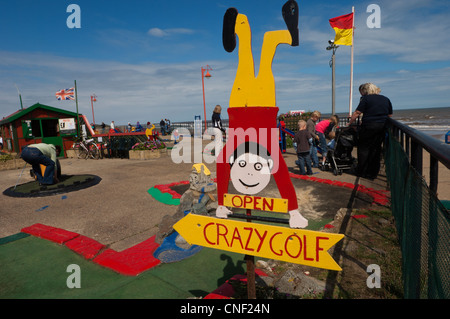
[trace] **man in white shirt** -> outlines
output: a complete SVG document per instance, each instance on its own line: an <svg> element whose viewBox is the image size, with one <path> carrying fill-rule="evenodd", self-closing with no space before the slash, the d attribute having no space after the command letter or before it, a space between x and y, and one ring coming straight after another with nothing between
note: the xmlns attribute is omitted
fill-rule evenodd
<svg viewBox="0 0 450 319"><path fill-rule="evenodd" d="M22 150L21 157L24 161L32 165L35 174L38 180L41 185L49 185L54 184L59 182L57 176L56 161L61 151L61 147L59 145L55 145L42 143L36 144L31 144L27 146ZM46 166L46 168L43 177L41 171L40 164Z"/></svg>

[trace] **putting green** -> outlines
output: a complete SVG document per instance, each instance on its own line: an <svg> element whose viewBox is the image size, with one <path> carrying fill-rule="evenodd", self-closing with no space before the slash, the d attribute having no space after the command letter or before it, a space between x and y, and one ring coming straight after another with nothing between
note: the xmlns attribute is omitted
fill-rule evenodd
<svg viewBox="0 0 450 319"><path fill-rule="evenodd" d="M204 297L221 285L228 279L237 274L244 274L245 268L244 255L231 253L218 250L205 248L193 256L175 263L161 264L144 272L137 276L124 276L87 260L64 246L32 236L23 237L20 234L0 239L0 267L2 275L0 277L0 299L8 298L19 299L69 299L118 298L183 299L191 297ZM68 288L66 281L73 272L67 272L67 267L73 264L80 266L80 280L81 288Z"/></svg>
<svg viewBox="0 0 450 319"><path fill-rule="evenodd" d="M154 187L153 187L149 189L148 192L153 198L162 203L168 205L175 205L175 206L180 204L180 199L178 198L173 198L173 195L169 193L164 193L162 192L158 189Z"/></svg>
<svg viewBox="0 0 450 319"><path fill-rule="evenodd" d="M15 197L35 197L48 196L65 193L82 189L93 186L97 184L101 181L101 178L95 175L88 175L61 175L59 179L59 183L51 185L40 185L38 181L34 181L10 187L3 192L3 194L8 196Z"/></svg>

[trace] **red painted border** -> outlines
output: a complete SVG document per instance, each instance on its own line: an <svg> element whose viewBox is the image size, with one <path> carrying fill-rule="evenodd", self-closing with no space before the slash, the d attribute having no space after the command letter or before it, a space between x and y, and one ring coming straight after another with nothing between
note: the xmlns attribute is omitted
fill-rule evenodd
<svg viewBox="0 0 450 319"><path fill-rule="evenodd" d="M359 184L356 185L351 183L336 181L325 179L314 177L307 175L300 175L292 173L289 173L290 177L300 179L312 181L327 184L334 186L339 186L348 188L353 189L357 186L357 191L367 194L373 198L373 204L383 205L387 205L389 202L389 197L388 195L389 191L383 190L376 190L372 188L369 188L363 185Z"/></svg>
<svg viewBox="0 0 450 319"><path fill-rule="evenodd" d="M65 246L89 260L104 267L109 268L121 274L131 276L135 276L161 263L160 261L153 256L154 251L160 246L155 241L155 236L148 239L123 251L118 252L112 249L105 249L106 246L92 239L82 235L62 229L41 224L40 223L21 229L22 232L60 244Z"/></svg>
<svg viewBox="0 0 450 319"><path fill-rule="evenodd" d="M168 193L172 195L172 198L176 199L177 198L181 198L181 194L178 193L171 189L169 188L178 185L189 184L189 181L179 181L181 182L176 182L168 184L159 184L154 186L154 188L159 190L163 193Z"/></svg>
<svg viewBox="0 0 450 319"><path fill-rule="evenodd" d="M363 185L359 184L356 185L351 183L319 178L307 175L300 175L292 173L288 173L291 178L301 179L335 186L344 187L348 188L353 189L357 186L357 191L367 194L373 198L373 204L383 205L387 205L389 202L389 191L385 190L376 190L372 188L369 188ZM163 193L167 193L171 194L175 198L181 198L181 194L178 193L169 188L170 187L183 184L189 184L189 181L181 181L168 184L163 184L155 185L154 188L158 189Z"/></svg>

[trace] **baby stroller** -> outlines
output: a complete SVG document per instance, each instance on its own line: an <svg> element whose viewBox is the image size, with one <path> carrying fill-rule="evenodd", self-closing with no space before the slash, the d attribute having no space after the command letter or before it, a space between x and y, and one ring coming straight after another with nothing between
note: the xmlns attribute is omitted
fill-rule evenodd
<svg viewBox="0 0 450 319"><path fill-rule="evenodd" d="M329 149L326 155L326 160L324 164L318 164L322 165L321 170L332 170L334 175L341 175L344 170L349 170L353 168L356 162L354 157L352 155L353 147L356 146L356 139L357 135L355 130L351 127L342 127L336 129L335 134L335 144L334 149Z"/></svg>

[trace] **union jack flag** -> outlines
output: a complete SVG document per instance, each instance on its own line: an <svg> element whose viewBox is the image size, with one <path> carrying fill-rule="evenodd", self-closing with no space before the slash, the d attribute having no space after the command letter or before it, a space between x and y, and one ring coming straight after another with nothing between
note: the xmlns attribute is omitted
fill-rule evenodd
<svg viewBox="0 0 450 319"><path fill-rule="evenodd" d="M59 91L55 93L57 100L73 100L75 99L74 94L74 88L69 88L64 90L64 89Z"/></svg>

